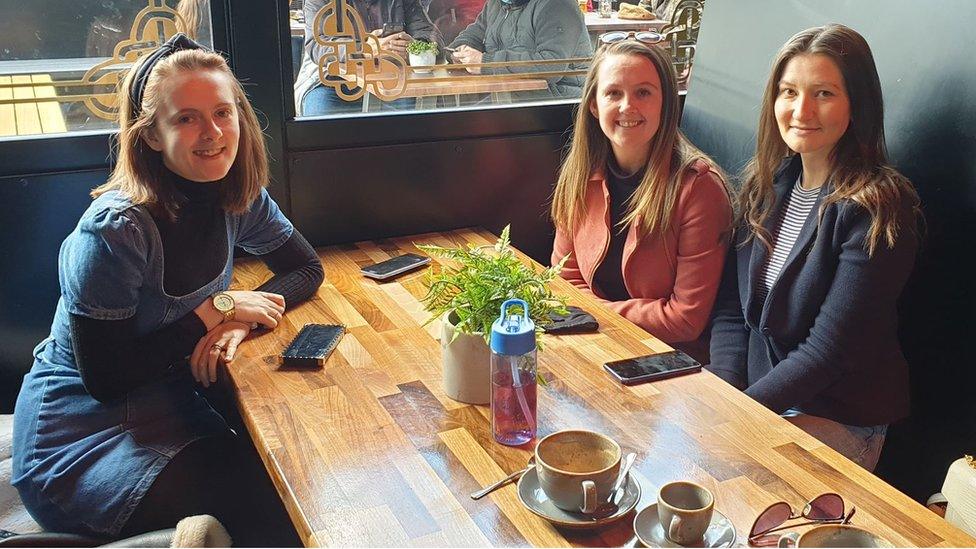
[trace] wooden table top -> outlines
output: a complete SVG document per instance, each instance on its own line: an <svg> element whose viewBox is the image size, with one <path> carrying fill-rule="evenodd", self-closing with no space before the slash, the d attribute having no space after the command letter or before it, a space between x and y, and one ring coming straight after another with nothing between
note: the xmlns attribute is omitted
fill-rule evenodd
<svg viewBox="0 0 976 549"><path fill-rule="evenodd" d="M0 75L0 137L19 135L31 135L53 133L63 133L67 131L66 123L58 101L44 100L57 96L51 75L45 74L24 74L10 76ZM25 84L41 84L34 86L25 86ZM43 99L40 101L29 101L32 99Z"/></svg>
<svg viewBox="0 0 976 549"><path fill-rule="evenodd" d="M478 501L471 500L468 494L524 466L532 448L511 448L492 442L488 407L459 403L447 398L442 390L437 322L421 327L428 317L418 299L425 294L423 269L382 284L359 275L359 267L416 249L413 243L457 244L493 244L495 237L482 229L468 229L319 249L327 279L313 299L287 312L278 329L247 341L228 371L245 423L306 546L619 546L632 542L633 512L614 524L592 531L558 530L526 509L518 500L515 485L509 485ZM619 386L601 368L605 361L665 351L669 347L559 279L553 288L598 318L600 333L545 337L546 350L539 352L539 369L549 384L539 388L539 437L565 428L582 427L609 434L626 450L639 453L635 466L643 491L638 511L655 501L658 487L672 480L687 479L702 483L716 494L716 508L734 523L741 546L757 512L782 499L797 509L814 496L832 490L857 507L854 523L884 536L898 546L974 546L976 541L884 482L707 372L631 387ZM322 370L279 370L275 358L305 323L344 323L349 330ZM234 273L234 288L255 288L271 274L259 260L238 261Z"/></svg>
<svg viewBox="0 0 976 549"><path fill-rule="evenodd" d="M410 73L403 94L398 98L408 98L485 93L498 93L543 90L548 88L548 80L541 78L528 78L524 75L511 75L510 79L502 75L492 75L492 79L482 79L475 77L470 77L461 65L442 65L446 68L437 68L428 73L414 72ZM358 75L349 73L342 76L349 82L355 82L359 87L365 83ZM456 80L431 80L435 78L443 78L453 76Z"/></svg>
<svg viewBox="0 0 976 549"><path fill-rule="evenodd" d="M548 88L547 80L539 78L527 78L523 75L515 75L510 78L504 79L500 77L490 80L464 79L466 71L458 72L454 70L437 69L430 73L423 73L413 72L402 97L414 97L489 93L514 92L544 90ZM450 76L460 74L460 78L455 81L442 81L426 82L427 78Z"/></svg>
<svg viewBox="0 0 976 549"><path fill-rule="evenodd" d="M610 18L603 18L595 11L585 13L584 18L586 27L589 32L604 32L618 30L631 31L651 30L655 31L659 30L667 24L667 21L659 19L647 20L619 19L617 11L613 12Z"/></svg>

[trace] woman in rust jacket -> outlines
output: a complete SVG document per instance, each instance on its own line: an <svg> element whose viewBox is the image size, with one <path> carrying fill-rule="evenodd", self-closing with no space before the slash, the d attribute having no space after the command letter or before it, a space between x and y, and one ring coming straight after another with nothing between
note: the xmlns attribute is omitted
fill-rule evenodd
<svg viewBox="0 0 976 549"><path fill-rule="evenodd" d="M552 260L554 264L569 254L561 276L663 341L671 343L691 342L701 335L708 322L718 288L728 242L732 211L724 180L712 161L683 136L678 128L678 99L676 78L669 57L661 49L630 39L601 47L594 58L584 88L572 143L554 192L552 217L557 229Z"/></svg>

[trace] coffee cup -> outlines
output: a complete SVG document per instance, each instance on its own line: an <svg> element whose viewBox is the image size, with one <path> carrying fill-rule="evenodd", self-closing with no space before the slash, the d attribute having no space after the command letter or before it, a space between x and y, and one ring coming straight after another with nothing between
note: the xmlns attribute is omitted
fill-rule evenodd
<svg viewBox="0 0 976 549"><path fill-rule="evenodd" d="M788 533L780 537L778 547L893 547L890 542L866 530L852 525L828 524L815 527L801 534L794 532Z"/></svg>
<svg viewBox="0 0 976 549"><path fill-rule="evenodd" d="M539 441L535 450L535 461L540 487L556 507L567 511L587 514L595 512L601 503L607 500L618 476L621 458L621 449L615 441L604 435L589 430L566 430L550 434Z"/></svg>
<svg viewBox="0 0 976 549"><path fill-rule="evenodd" d="M660 523L666 536L669 540L682 545L692 544L702 539L711 522L714 505L714 498L711 492L702 486L689 481L678 481L665 484L659 491L657 508Z"/></svg>

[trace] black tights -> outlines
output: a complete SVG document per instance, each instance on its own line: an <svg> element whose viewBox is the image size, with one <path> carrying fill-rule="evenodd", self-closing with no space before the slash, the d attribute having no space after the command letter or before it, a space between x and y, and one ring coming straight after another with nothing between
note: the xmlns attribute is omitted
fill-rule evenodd
<svg viewBox="0 0 976 549"><path fill-rule="evenodd" d="M230 533L234 546L297 546L301 545L274 488L253 448L232 436L204 438L191 443L178 453L161 472L126 523L121 535L127 537L149 531L173 527L184 517L208 513L217 518Z"/></svg>

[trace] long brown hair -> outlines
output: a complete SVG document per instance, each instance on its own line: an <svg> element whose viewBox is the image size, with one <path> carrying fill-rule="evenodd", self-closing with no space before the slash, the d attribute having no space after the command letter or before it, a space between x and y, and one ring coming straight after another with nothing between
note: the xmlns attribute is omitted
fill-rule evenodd
<svg viewBox="0 0 976 549"><path fill-rule="evenodd" d="M776 171L785 157L795 154L788 148L779 131L774 110L780 80L788 62L798 55L815 54L828 56L839 69L843 77L852 115L848 128L830 154L832 191L824 198L819 211L820 217L830 204L846 199L854 201L870 214L872 222L864 243L871 256L882 237L889 248L893 247L899 232L898 215L902 197L910 197L917 220L920 218L919 199L911 183L888 163L884 134L883 103L880 81L871 51L865 39L857 32L838 23L824 26L807 29L796 34L781 48L774 62L764 93L758 127L756 153L743 172L743 184L738 195L739 223L748 225L751 229L747 242L755 235L768 249L772 250L772 237L764 225L776 200L773 182Z"/></svg>
<svg viewBox="0 0 976 549"><path fill-rule="evenodd" d="M236 214L244 213L266 185L268 177L268 163L264 138L260 125L241 85L233 74L222 56L211 51L197 49L178 51L158 62L148 77L139 114L135 114L129 91L137 68L130 69L116 91L120 112L120 127L117 138L118 152L117 162L107 182L91 192L93 198L114 189L126 195L136 205L144 205L157 216L175 218L178 207L172 186L165 177L162 155L146 145L142 137L155 125L163 82L175 75L187 71L211 70L224 74L233 87L239 115L240 137L237 155L220 188L221 204L225 211Z"/></svg>
<svg viewBox="0 0 976 549"><path fill-rule="evenodd" d="M652 139L643 179L629 201L621 226L636 223L638 237L661 235L668 229L680 189L683 173L698 159L708 162L716 172L721 174L716 164L686 138L678 128L679 108L677 78L669 54L661 48L646 45L635 40L625 40L613 44L602 46L594 56L583 88L582 97L575 116L575 127L570 147L562 165L553 196L551 216L556 226L572 232L585 213L585 199L587 184L592 174L604 168L611 153L610 143L589 107L597 94L599 69L607 58L616 55L639 55L651 61L660 78L663 97L659 127Z"/></svg>

